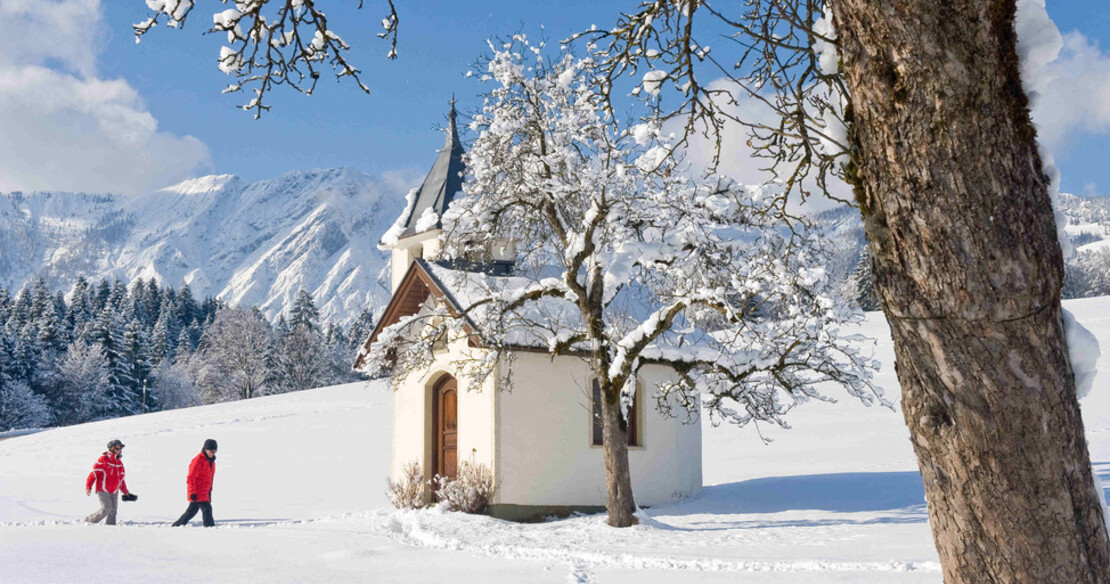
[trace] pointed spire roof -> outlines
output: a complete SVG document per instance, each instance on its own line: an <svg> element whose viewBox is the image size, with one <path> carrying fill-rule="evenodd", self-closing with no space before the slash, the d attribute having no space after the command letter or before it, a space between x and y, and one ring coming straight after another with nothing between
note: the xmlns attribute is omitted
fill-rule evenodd
<svg viewBox="0 0 1110 584"><path fill-rule="evenodd" d="M456 123L457 114L453 95L448 116L449 123L446 133L446 141L437 158L414 199L402 232L399 237L405 237L429 230L427 227L417 230L416 226L427 209L432 209L438 218L434 228L441 228L443 214L461 188L465 169L462 159L464 152L458 133Z"/></svg>

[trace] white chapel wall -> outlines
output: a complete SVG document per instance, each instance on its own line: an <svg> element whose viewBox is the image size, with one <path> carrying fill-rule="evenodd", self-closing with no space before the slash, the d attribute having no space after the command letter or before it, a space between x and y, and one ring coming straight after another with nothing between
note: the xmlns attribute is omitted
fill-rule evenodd
<svg viewBox="0 0 1110 584"><path fill-rule="evenodd" d="M566 506L605 505L605 479L602 448L592 445L590 370L583 361L574 357L551 358L539 353L517 353L512 366L515 386L509 391L495 389L493 376L476 392L468 379L456 372L456 361L466 352L482 351L469 348L462 338L440 353L430 368L412 373L402 381L393 398L393 438L391 476L398 478L404 465L415 459L429 478L432 455L432 387L445 372L456 377L458 384L458 460L487 464L494 472L498 487L494 502L513 505ZM641 369L641 446L629 448L629 456L636 502L647 507L696 495L701 489L701 423L684 424L685 417L666 418L654 409L653 388L674 372L664 367L649 365Z"/></svg>
<svg viewBox="0 0 1110 584"><path fill-rule="evenodd" d="M449 344L450 350L441 351L430 368L412 373L403 380L393 397L393 437L391 475L395 480L399 477L403 466L414 460L419 462L426 478L430 478L434 471L430 466L433 457L432 424L432 387L445 373L455 376L458 386L458 462L474 460L493 468L495 377L491 376L481 388L474 388L466 377L457 373L455 361L467 351L482 351L468 348L465 340L458 340Z"/></svg>
<svg viewBox="0 0 1110 584"><path fill-rule="evenodd" d="M395 292L415 258L433 259L438 255L441 248L441 244L438 238L442 230L434 229L400 239L393 247L391 251L391 291Z"/></svg>
<svg viewBox="0 0 1110 584"><path fill-rule="evenodd" d="M513 366L514 384L511 391L501 391L498 396L498 457L499 481L495 503L519 505L604 505L606 490L602 448L592 445L590 370L583 361L574 357L560 357L553 360L545 354L519 353ZM629 456L635 497L638 504L648 506L676 500L697 494L701 487L701 423L683 424L683 419L666 418L655 410L652 395L655 385L673 373L660 366L646 366L642 369L641 424L643 446L629 448Z"/></svg>

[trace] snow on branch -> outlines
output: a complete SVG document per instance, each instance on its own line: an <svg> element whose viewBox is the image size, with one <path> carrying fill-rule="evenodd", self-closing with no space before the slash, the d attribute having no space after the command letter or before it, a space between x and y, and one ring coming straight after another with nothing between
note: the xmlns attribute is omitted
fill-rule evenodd
<svg viewBox="0 0 1110 584"><path fill-rule="evenodd" d="M370 88L360 78L361 71L347 59L351 47L332 29L324 12L318 8L316 0L220 0L224 4L233 7L213 13L210 33L226 33L227 45L221 48L217 66L223 73L236 76L236 81L225 88L224 94L250 88L253 95L241 108L253 112L256 119L269 107L264 99L274 87L285 86L307 95L312 94L320 77L320 65L329 62L337 79L348 77L365 93L370 94ZM147 19L133 25L136 44L161 20L170 28L182 28L195 7L195 0L146 0L151 12ZM388 0L389 11L378 37L390 40L391 46L386 58L395 59L399 19L393 0ZM359 0L357 7L361 10L363 2Z"/></svg>

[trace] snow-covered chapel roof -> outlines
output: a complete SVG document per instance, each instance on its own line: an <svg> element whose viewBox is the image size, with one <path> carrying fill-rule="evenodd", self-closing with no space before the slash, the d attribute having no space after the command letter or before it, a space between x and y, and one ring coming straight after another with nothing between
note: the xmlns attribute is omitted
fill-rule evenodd
<svg viewBox="0 0 1110 584"><path fill-rule="evenodd" d="M446 141L430 171L418 191L402 214L404 220L403 229L397 237L406 237L431 229L427 220L421 221L427 213L434 213L436 217L434 228L442 227L441 221L443 214L462 187L463 175L465 168L462 158L465 151L459 138L456 122L457 115L453 99L448 114L449 124L446 133Z"/></svg>
<svg viewBox="0 0 1110 584"><path fill-rule="evenodd" d="M442 301L453 316L462 318L472 347L487 347L495 334L503 347L515 350L548 352L557 342L583 330L582 315L572 304L549 297L530 302L506 314L501 323L503 328L495 333L477 324L487 321L489 307L475 304L497 291L508 297L534 283L527 278L454 268L417 258L410 267L378 323L363 345L356 360L355 368L360 368L382 330L420 311L429 295ZM643 352L645 359L671 357L675 354L711 350L707 332L692 326L683 326L666 332ZM638 296L633 285L611 302L621 304L622 311L637 322L645 321L652 310ZM574 343L569 348L569 353L581 353L587 349L583 343Z"/></svg>

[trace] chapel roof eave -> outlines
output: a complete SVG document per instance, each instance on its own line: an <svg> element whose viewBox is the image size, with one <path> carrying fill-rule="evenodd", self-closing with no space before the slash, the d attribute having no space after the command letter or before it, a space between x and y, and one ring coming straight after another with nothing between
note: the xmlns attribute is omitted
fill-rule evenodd
<svg viewBox="0 0 1110 584"><path fill-rule="evenodd" d="M429 294L445 301L449 311L456 317L463 315L470 342L473 346L487 346L486 341L479 336L477 327L463 314L464 310L449 290L428 268L425 259L415 258L392 297L381 318L360 349L353 368L360 371L372 345L384 329L398 322L401 318L415 314L419 307Z"/></svg>

